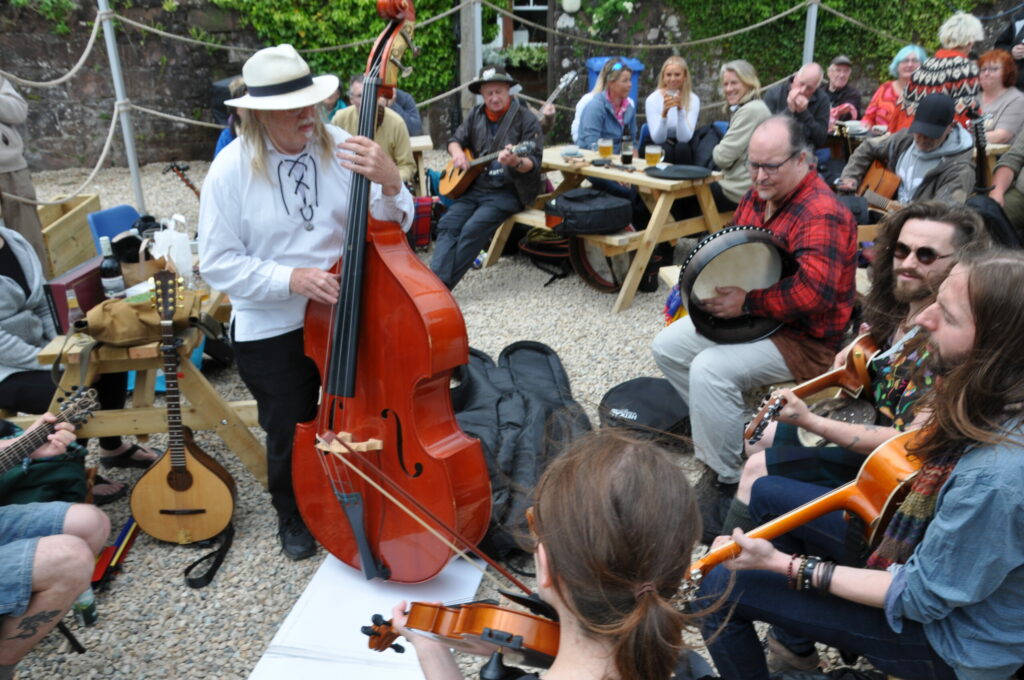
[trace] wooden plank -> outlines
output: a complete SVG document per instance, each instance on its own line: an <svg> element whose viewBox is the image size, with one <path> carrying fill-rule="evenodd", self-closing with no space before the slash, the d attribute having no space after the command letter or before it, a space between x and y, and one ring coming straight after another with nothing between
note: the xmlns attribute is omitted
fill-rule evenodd
<svg viewBox="0 0 1024 680"><path fill-rule="evenodd" d="M420 152L433 149L433 143L430 135L418 135L410 137L410 147L413 152Z"/></svg>
<svg viewBox="0 0 1024 680"><path fill-rule="evenodd" d="M486 257L482 265L485 268L493 265L499 260L508 238L513 228L514 224L519 223L534 227L546 228L546 217L544 211L537 209L526 209L507 218L496 230L489 246Z"/></svg>
<svg viewBox="0 0 1024 680"><path fill-rule="evenodd" d="M139 436L167 431L166 416L166 408L160 407L113 409L98 412L75 433L83 437L92 437L126 435ZM183 424L195 430L214 430L219 423L213 414L186 402L182 407ZM256 400L241 400L224 403L233 410L244 424L250 427L258 426ZM25 429L39 417L34 415L12 417L10 420Z"/></svg>

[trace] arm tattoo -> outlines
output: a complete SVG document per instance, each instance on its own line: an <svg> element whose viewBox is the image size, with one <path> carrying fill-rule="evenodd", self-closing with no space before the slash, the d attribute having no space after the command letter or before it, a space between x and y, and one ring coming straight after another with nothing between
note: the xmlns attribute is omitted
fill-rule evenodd
<svg viewBox="0 0 1024 680"><path fill-rule="evenodd" d="M63 613L59 610L51 610L47 611L42 611L32 615L22 618L18 625L18 634L11 635L8 639L28 639L38 635L40 626L48 623Z"/></svg>

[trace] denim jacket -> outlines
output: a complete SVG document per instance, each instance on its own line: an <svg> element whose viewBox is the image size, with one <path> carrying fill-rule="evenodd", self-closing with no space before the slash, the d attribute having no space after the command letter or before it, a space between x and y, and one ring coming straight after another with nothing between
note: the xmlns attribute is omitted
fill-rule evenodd
<svg viewBox="0 0 1024 680"><path fill-rule="evenodd" d="M1006 680L1024 663L1024 490L1024 448L1011 442L981 447L966 454L957 464L939 493L935 514L922 541L904 566L893 567L894 579L887 592L885 610L888 621L896 632L901 631L903 618L922 622L927 639L935 651L954 669L959 678L974 680ZM1021 438L1020 426L1012 436Z"/></svg>
<svg viewBox="0 0 1024 680"><path fill-rule="evenodd" d="M585 149L596 150L599 138L612 138L614 145L614 152L619 153L624 132L628 130L632 140L637 140L636 109L631 99L624 116L624 125L619 123L606 94L602 92L595 95L587 105L584 110L581 117L578 140L578 146Z"/></svg>

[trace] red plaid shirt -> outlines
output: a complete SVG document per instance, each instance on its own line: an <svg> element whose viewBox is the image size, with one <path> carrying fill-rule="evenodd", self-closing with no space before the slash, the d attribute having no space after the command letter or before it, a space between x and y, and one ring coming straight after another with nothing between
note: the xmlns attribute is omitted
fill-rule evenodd
<svg viewBox="0 0 1024 680"><path fill-rule="evenodd" d="M833 192L813 169L782 202L769 220L763 219L767 202L757 197L753 188L743 197L733 217L733 224L763 227L772 231L777 241L791 253L799 264L798 272L767 288L747 292L744 309L751 314L776 319L787 324L781 331L810 337L837 348L851 316L855 292L856 222L849 210L837 200Z"/></svg>

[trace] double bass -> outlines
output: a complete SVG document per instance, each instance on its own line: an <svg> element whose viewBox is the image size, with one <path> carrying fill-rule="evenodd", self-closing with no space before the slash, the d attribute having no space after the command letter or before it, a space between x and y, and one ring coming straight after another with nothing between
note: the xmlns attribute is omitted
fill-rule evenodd
<svg viewBox="0 0 1024 680"><path fill-rule="evenodd" d="M323 386L315 420L297 425L292 456L293 484L300 513L312 534L328 551L370 579L412 583L427 581L440 572L453 555L449 539L458 535L463 542L478 543L488 527L491 508L490 481L480 442L459 430L448 393L451 372L469 359L464 318L449 291L412 251L399 224L374 219L369 213L370 180L353 172L344 249L333 271L340 272L340 297L335 306L309 302L305 322L305 350L319 368ZM402 54L410 45L415 12L410 0L377 0L378 13L390 23L376 41L368 61L357 133L373 139L377 96L392 96ZM383 493L383 486L398 487L415 507L399 507ZM323 451L332 445L345 459ZM440 536L424 527L423 517L431 517L429 524Z"/></svg>

